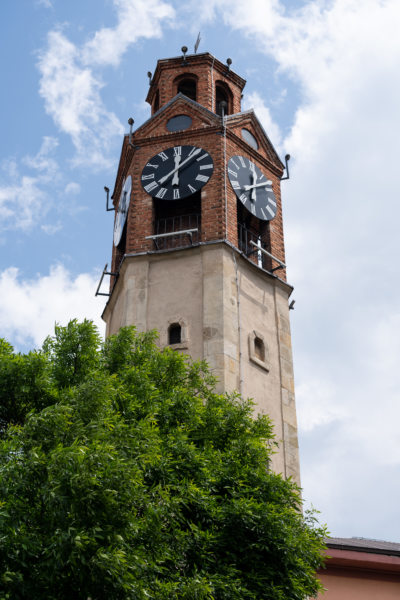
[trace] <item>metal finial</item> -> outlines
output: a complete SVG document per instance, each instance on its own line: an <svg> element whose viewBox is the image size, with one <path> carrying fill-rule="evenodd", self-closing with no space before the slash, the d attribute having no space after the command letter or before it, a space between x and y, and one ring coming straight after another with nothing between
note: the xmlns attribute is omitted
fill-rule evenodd
<svg viewBox="0 0 400 600"><path fill-rule="evenodd" d="M187 46L182 46L181 50L183 54L183 60L185 63L186 59L186 54L188 50Z"/></svg>
<svg viewBox="0 0 400 600"><path fill-rule="evenodd" d="M151 85L152 75L153 74L149 71L148 70L147 75L149 79L149 85Z"/></svg>
<svg viewBox="0 0 400 600"><path fill-rule="evenodd" d="M131 117L128 119L128 123L130 127L129 136L129 144L132 145L132 141L131 143L132 137L132 127L134 123L134 119Z"/></svg>
<svg viewBox="0 0 400 600"><path fill-rule="evenodd" d="M228 70L230 70L230 67L232 63L232 59L231 58L227 58L226 62L228 66Z"/></svg>

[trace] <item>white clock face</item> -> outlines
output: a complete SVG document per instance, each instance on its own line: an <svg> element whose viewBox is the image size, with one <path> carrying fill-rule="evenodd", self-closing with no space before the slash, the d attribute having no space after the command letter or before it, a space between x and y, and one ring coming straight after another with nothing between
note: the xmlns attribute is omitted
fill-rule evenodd
<svg viewBox="0 0 400 600"><path fill-rule="evenodd" d="M122 190L119 202L115 220L114 229L114 245L118 246L121 240L122 235L129 207L132 185L132 181L131 176L128 176L125 181Z"/></svg>

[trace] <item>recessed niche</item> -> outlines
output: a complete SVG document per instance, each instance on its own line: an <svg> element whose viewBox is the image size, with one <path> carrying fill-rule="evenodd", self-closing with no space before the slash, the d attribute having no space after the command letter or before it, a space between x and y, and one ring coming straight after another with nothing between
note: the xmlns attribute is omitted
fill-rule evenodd
<svg viewBox="0 0 400 600"><path fill-rule="evenodd" d="M254 330L249 334L248 340L249 344L249 356L250 360L268 372L270 369L268 348L265 342L264 336L260 333Z"/></svg>
<svg viewBox="0 0 400 600"><path fill-rule="evenodd" d="M160 334L160 340L162 347L168 346L175 350L187 350L189 345L188 332L188 327L186 321L178 316L170 318L166 324L166 327L161 329Z"/></svg>

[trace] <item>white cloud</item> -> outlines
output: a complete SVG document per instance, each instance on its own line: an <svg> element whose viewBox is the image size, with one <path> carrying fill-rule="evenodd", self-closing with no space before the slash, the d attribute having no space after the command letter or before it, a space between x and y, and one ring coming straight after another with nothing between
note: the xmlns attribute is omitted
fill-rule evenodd
<svg viewBox="0 0 400 600"><path fill-rule="evenodd" d="M70 135L76 151L76 155L73 161L75 165L88 165L96 170L110 166L110 160L107 154L109 140L116 135L121 135L124 129L114 113L107 111L103 104L100 96L101 82L92 72L89 68L83 68L80 64L80 56L79 49L74 45L59 31L51 31L48 36L48 48L41 54L38 65L41 73L40 92L45 101L45 108L61 131ZM91 151L87 152L89 146Z"/></svg>
<svg viewBox="0 0 400 600"><path fill-rule="evenodd" d="M73 162L74 166L88 166L95 170L111 167L113 163L109 155L110 141L123 133L123 127L116 115L105 107L100 94L103 84L99 75L94 72L95 67L109 65L117 66L128 47L141 38L160 37L163 24L170 22L174 14L173 8L161 0L113 0L117 15L117 25L113 28L104 28L96 32L94 36L80 47L74 44L59 30L54 30L49 33L47 46L39 56L38 67L41 74L40 93L44 100L46 110L61 131L70 136L76 152Z"/></svg>
<svg viewBox="0 0 400 600"><path fill-rule="evenodd" d="M114 0L114 4L117 10L118 24L113 28L104 28L96 32L92 39L86 43L82 50L83 63L91 65L100 64L117 66L128 47L141 38L157 38L162 36L162 25L172 21L176 13L171 5L161 0Z"/></svg>
<svg viewBox="0 0 400 600"><path fill-rule="evenodd" d="M46 197L45 192L39 187L37 178L24 176L15 184L0 186L0 218L2 225L2 229L14 229L27 230L37 221Z"/></svg>
<svg viewBox="0 0 400 600"><path fill-rule="evenodd" d="M53 235L60 231L62 228L62 224L58 222L59 223L51 224L43 224L42 223L41 228L45 233L49 235Z"/></svg>
<svg viewBox="0 0 400 600"><path fill-rule="evenodd" d="M39 275L34 279L26 280L22 278L17 268L11 267L0 273L0 335L10 341L17 349L34 346L40 346L45 337L53 333L55 322L65 326L70 319L75 318L82 320L86 318L92 319L99 328L100 332L104 334L104 324L100 317L102 311L104 307L104 299L94 296L100 274L83 273L73 277L61 264L51 268L48 275Z"/></svg>
<svg viewBox="0 0 400 600"><path fill-rule="evenodd" d="M78 195L80 192L81 188L79 184L75 182L71 182L66 185L65 190L64 190L67 195Z"/></svg>
<svg viewBox="0 0 400 600"><path fill-rule="evenodd" d="M269 110L260 94L257 91L249 94L245 97L243 109L245 110L253 108L268 136L278 153L282 153L282 136L278 125L274 121Z"/></svg>
<svg viewBox="0 0 400 600"><path fill-rule="evenodd" d="M399 124L400 86L398 67L400 60L400 39L396 28L400 18L400 5L397 0L332 0L328 2L307 1L297 10L287 9L277 0L216 0L210 1L206 18L221 18L231 27L252 39L257 48L275 60L278 71L283 72L296 84L300 100L292 127L284 145L292 156L291 180L283 188L288 274L295 287L296 308L293 318L294 358L299 406L303 445L313 444L303 455L303 479L305 495L333 521L333 534L362 535L400 539L400 528L396 522L398 483L389 476L400 464L399 407L400 372L398 368L400 319L398 306L399 288L397 258L400 254L399 220L400 173L396 163L400 150ZM374 528L377 500L386 510Z"/></svg>
<svg viewBox="0 0 400 600"><path fill-rule="evenodd" d="M49 181L54 180L59 170L57 162L52 155L58 146L58 140L50 136L44 136L41 147L38 153L33 157L29 155L24 157L22 161L25 165L40 172L42 181L47 180Z"/></svg>
<svg viewBox="0 0 400 600"><path fill-rule="evenodd" d="M6 174L6 176L10 179L16 178L18 175L18 168L16 159L12 157L9 157L9 158L2 160L1 167L2 171Z"/></svg>
<svg viewBox="0 0 400 600"><path fill-rule="evenodd" d="M335 397L337 393L337 387L323 379L315 379L306 380L296 386L296 399L298 414L298 423L300 428L304 431L310 431L323 425L326 425L348 417L348 413L342 405L335 405Z"/></svg>
<svg viewBox="0 0 400 600"><path fill-rule="evenodd" d="M10 159L4 162L2 166L7 178L8 182L0 181L0 213L1 229L17 229L25 231L32 228L37 222L39 218L43 218L49 207L49 201L46 186L51 183L54 190L59 174L58 164L52 155L58 144L57 139L45 136L40 149L35 156L25 156L22 160L23 165L34 171L34 175L20 175L16 159Z"/></svg>

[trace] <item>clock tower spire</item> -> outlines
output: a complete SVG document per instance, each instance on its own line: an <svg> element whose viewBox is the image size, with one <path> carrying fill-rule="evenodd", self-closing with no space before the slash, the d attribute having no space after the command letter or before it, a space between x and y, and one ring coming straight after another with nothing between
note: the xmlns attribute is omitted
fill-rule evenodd
<svg viewBox="0 0 400 600"><path fill-rule="evenodd" d="M258 412L268 413L274 422L278 451L273 459L273 469L299 481L299 464L288 300L293 288L286 282L286 272L280 186L284 166L254 112L241 110L241 99L245 81L231 69L231 59L224 64L208 53L184 55L179 57L159 60L153 76L149 72L150 85L146 100L151 106L151 117L124 139L112 198L115 212L110 294L103 315L107 325L107 335L115 333L122 326L133 324L141 331L155 329L160 333L159 344L190 354L195 359L206 359L217 378L219 392L238 390L245 397L253 397Z"/></svg>

